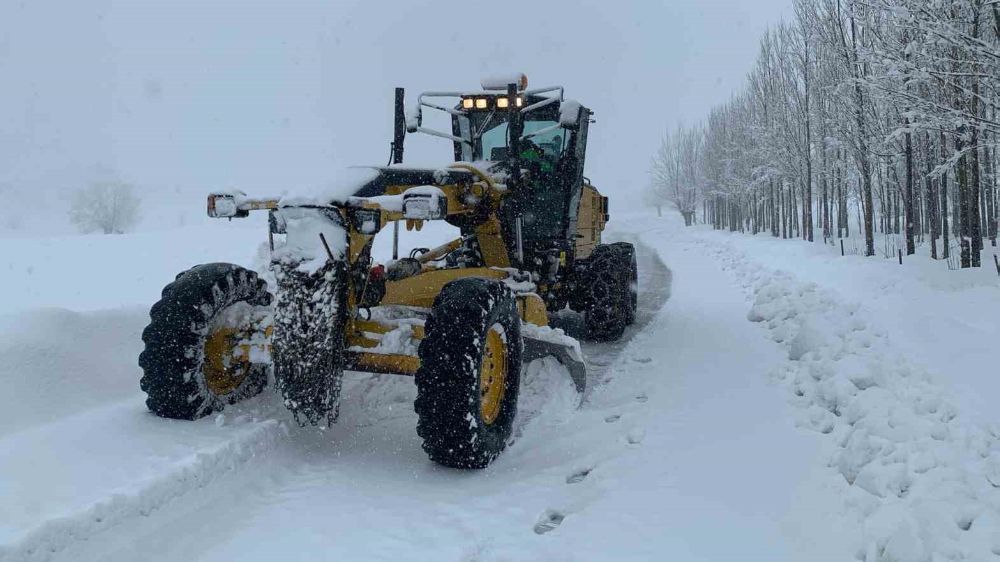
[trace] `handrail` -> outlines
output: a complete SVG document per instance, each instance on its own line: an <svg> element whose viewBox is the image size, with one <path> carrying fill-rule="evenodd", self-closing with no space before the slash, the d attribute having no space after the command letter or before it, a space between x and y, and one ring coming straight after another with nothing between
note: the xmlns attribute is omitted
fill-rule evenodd
<svg viewBox="0 0 1000 562"><path fill-rule="evenodd" d="M451 140L455 142L460 142L468 144L472 144L470 140L455 136L451 134L445 133L424 127L420 126L416 130L417 132L421 132L429 135L444 138Z"/></svg>
<svg viewBox="0 0 1000 562"><path fill-rule="evenodd" d="M425 98L434 98L455 97L459 98L471 96L497 96L495 91L478 91L461 92L453 91L430 91L421 93L418 97L417 111L420 112L421 106L439 110L454 116L465 116L469 113L460 109L451 108L426 101ZM524 114L558 102L564 101L564 88L560 86L547 86L549 87L536 88L519 92L520 95L525 97L553 92L558 92L558 96L549 97L520 109L520 113ZM415 131L461 143L472 145L474 139L467 139L417 125ZM556 130L560 126L554 125L520 136L521 140Z"/></svg>
<svg viewBox="0 0 1000 562"><path fill-rule="evenodd" d="M523 140L532 137L544 134L555 131L559 130L563 127L558 123L538 130L523 134L520 138Z"/></svg>

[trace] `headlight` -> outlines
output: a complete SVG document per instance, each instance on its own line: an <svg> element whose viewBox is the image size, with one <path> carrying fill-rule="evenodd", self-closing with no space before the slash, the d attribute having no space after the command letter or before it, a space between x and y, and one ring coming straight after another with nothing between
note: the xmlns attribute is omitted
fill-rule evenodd
<svg viewBox="0 0 1000 562"><path fill-rule="evenodd" d="M381 214L379 210L375 209L353 209L352 216L355 230L365 235L375 234L380 230L381 224Z"/></svg>
<svg viewBox="0 0 1000 562"><path fill-rule="evenodd" d="M447 198L441 190L431 186L419 186L408 190L403 193L403 200L402 213L405 219L424 220L436 220L445 218L447 214Z"/></svg>
<svg viewBox="0 0 1000 562"><path fill-rule="evenodd" d="M506 95L499 95L497 96L471 97L462 98L461 105L462 109L469 110L485 110L494 107L497 109L506 109L510 107L510 101ZM514 103L516 107L521 107L525 104L523 96L517 96Z"/></svg>
<svg viewBox="0 0 1000 562"><path fill-rule="evenodd" d="M215 218L231 218L241 216L246 216L246 213L241 214L234 194L211 194L208 196L207 207L208 216Z"/></svg>
<svg viewBox="0 0 1000 562"><path fill-rule="evenodd" d="M500 97L496 98L496 107L504 109L509 108L509 99L506 97ZM523 107L523 97L519 96L515 98L515 107Z"/></svg>

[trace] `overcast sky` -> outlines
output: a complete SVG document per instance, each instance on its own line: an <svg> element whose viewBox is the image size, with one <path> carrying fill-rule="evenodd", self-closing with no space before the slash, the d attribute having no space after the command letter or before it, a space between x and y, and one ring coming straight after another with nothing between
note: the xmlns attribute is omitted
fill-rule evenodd
<svg viewBox="0 0 1000 562"><path fill-rule="evenodd" d="M764 29L787 13L790 0L686 1L474 2L470 0L344 1L104 1L0 0L0 187L15 205L22 205L27 195L78 187L98 177L115 176L137 184L153 201L200 197L214 187L238 187L250 192L277 192L288 186L321 183L344 164L384 164L392 129L392 87L404 86L411 101L418 91L433 89L476 89L482 75L511 71L525 71L531 86L557 84L596 112L586 173L604 192L631 192L645 185L648 163L663 130L680 122L694 122L740 87ZM448 141L410 136L407 145L407 162L434 165L447 161L452 155Z"/></svg>

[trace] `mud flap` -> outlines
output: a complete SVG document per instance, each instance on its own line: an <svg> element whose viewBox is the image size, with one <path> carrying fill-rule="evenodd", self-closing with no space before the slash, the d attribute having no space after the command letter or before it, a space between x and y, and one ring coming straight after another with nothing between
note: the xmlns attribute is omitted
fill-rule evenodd
<svg viewBox="0 0 1000 562"><path fill-rule="evenodd" d="M523 333L523 349L522 362L527 363L548 356L552 356L564 366L566 367L575 386L582 400L586 390L587 382L587 374L586 365L578 347L544 339L539 339Z"/></svg>

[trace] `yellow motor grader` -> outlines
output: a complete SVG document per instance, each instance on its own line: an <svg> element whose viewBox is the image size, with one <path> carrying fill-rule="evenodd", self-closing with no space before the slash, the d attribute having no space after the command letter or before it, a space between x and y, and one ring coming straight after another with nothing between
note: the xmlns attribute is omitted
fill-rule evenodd
<svg viewBox="0 0 1000 562"><path fill-rule="evenodd" d="M563 96L563 87L528 89L524 75L484 80L478 92L423 92L407 114L402 88L396 88L394 135L389 166L347 169L332 185L312 192L286 194L279 198L251 198L240 192L218 192L208 196L208 215L234 219L258 210L268 212L273 288L252 271L229 263L203 264L179 274L152 308L139 361L148 408L158 416L194 420L263 391L272 368L275 386L300 424L335 421L344 370L415 376L417 431L430 458L449 467L484 468L507 446L516 413L522 362L551 355L565 365L581 394L586 387L586 372L578 341L549 326L551 315L568 308L583 315L588 338L616 340L635 318L637 270L634 248L627 243L603 244L600 237L608 217L608 201L583 175L591 110ZM402 165L405 134L425 133L452 141L455 162L437 170ZM434 249L415 249L406 257L399 257L399 225L418 230L430 220L444 220L458 228L460 237ZM393 236L393 260L385 264L375 263L371 255L374 236L389 230ZM443 111L451 117L450 133L423 126L424 109Z"/></svg>

